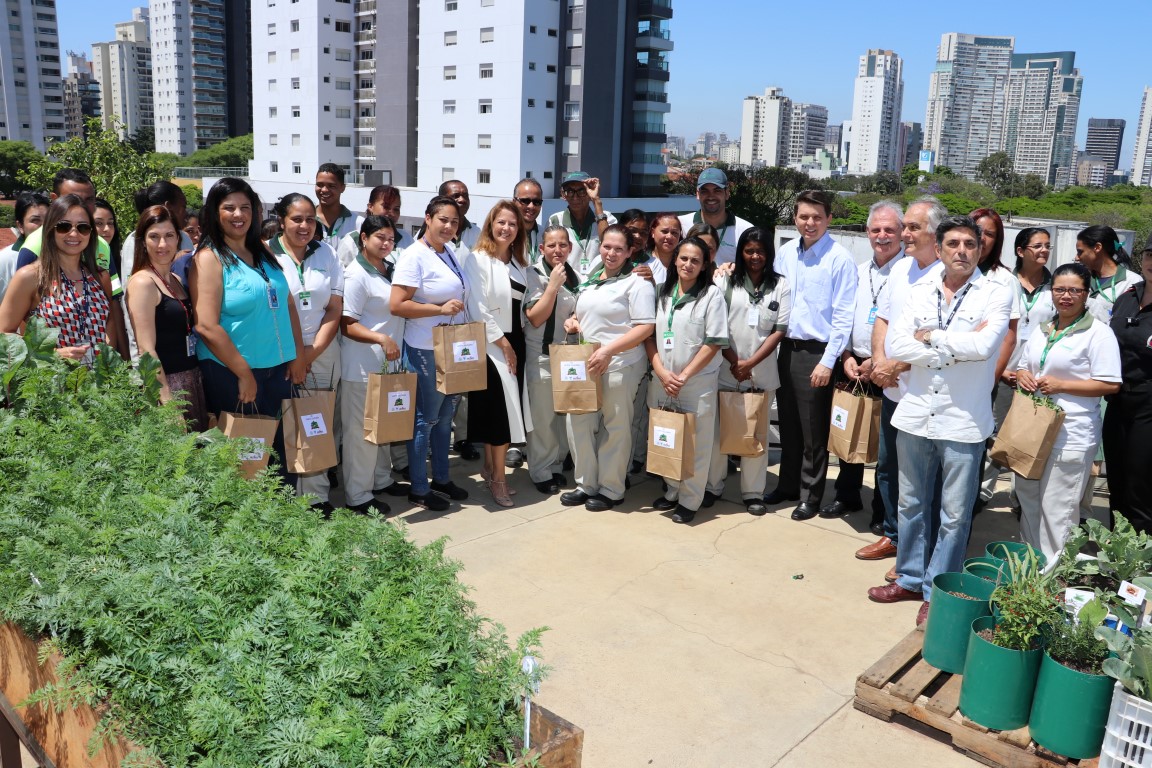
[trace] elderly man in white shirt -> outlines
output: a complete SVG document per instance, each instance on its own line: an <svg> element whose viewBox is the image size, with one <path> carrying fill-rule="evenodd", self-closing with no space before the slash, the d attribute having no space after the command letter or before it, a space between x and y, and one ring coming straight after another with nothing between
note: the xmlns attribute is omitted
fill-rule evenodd
<svg viewBox="0 0 1152 768"><path fill-rule="evenodd" d="M1009 289L983 277L977 269L980 252L980 229L970 217L949 217L937 228L937 250L944 269L941 280L916 286L901 315L892 328L892 358L908 363L907 390L891 421L899 431L897 439L900 475L898 581L868 590L870 600L885 603L923 599L916 624L926 620L933 579L939 573L961 570L967 544L984 442L992 432L994 421L988 391L993 384L1000 346L1007 331L1013 296ZM934 548L929 536L933 489L938 468L942 471L941 520Z"/></svg>

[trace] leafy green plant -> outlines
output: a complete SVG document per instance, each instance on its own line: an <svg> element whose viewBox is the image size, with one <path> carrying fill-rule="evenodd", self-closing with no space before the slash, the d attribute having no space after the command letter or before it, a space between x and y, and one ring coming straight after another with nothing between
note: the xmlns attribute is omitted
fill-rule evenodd
<svg viewBox="0 0 1152 768"><path fill-rule="evenodd" d="M1102 665L1103 672L1121 683L1128 692L1144 700L1152 701L1152 628L1139 628L1131 637L1111 627L1102 626L1097 628L1095 632L1096 636L1107 644L1108 648L1117 657L1105 659Z"/></svg>
<svg viewBox="0 0 1152 768"><path fill-rule="evenodd" d="M1057 586L1050 576L1041 571L1038 558L1034 550L1029 549L1022 555L1010 551L1008 557L1007 579L997 586L991 597L997 619L992 641L1001 647L1024 651L1036 648L1047 625L1060 618Z"/></svg>
<svg viewBox="0 0 1152 768"><path fill-rule="evenodd" d="M1088 674L1103 674L1101 664L1110 655L1107 645L1095 635L1095 631L1103 622L1108 614L1108 608L1101 600L1095 599L1085 604L1080 610L1074 622L1054 622L1051 629L1047 635L1045 644L1047 653L1056 661L1066 666Z"/></svg>
<svg viewBox="0 0 1152 768"><path fill-rule="evenodd" d="M52 354L44 328L30 322L27 339L0 336L0 372L6 404L0 415L0 613L64 657L58 684L39 690L29 700L61 707L83 701L104 714L96 738L125 737L142 748L128 759L134 766L160 761L169 768L484 766L515 758L521 723L518 704L529 683L519 664L525 653L537 654L541 630L526 632L511 648L502 629L477 615L441 542L418 548L398 526L340 511L327 523L268 472L248 482L236 470L240 446L217 433L186 435L174 405L158 407L125 364L105 349L92 370L67 364Z"/></svg>
<svg viewBox="0 0 1152 768"><path fill-rule="evenodd" d="M1137 530L1121 515L1117 513L1111 530L1097 520L1089 519L1073 530L1066 542L1054 571L1056 578L1071 586L1081 585L1098 588L1105 593L1115 593L1123 581L1135 582L1152 571L1152 536ZM1094 559L1076 559L1088 546L1097 549ZM1139 585L1152 587L1152 582Z"/></svg>

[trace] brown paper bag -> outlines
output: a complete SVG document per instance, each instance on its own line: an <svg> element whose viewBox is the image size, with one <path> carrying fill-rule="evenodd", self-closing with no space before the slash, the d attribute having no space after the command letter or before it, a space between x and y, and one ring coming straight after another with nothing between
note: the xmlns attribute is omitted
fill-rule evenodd
<svg viewBox="0 0 1152 768"><path fill-rule="evenodd" d="M719 431L720 453L727 455L753 457L763 455L768 446L768 417L769 405L767 392L759 391L719 392Z"/></svg>
<svg viewBox="0 0 1152 768"><path fill-rule="evenodd" d="M433 347L436 369L436 387L440 393L448 395L487 389L486 325L480 322L458 324L446 324L433 327Z"/></svg>
<svg viewBox="0 0 1152 768"><path fill-rule="evenodd" d="M850 390L836 388L834 392L828 443L828 449L842 461L859 465L874 462L878 459L881 403L880 398L868 394L861 388Z"/></svg>
<svg viewBox="0 0 1152 768"><path fill-rule="evenodd" d="M250 479L267 466L271 449L280 420L272 417L224 412L219 417L219 427L222 433L231 438L244 439L248 444L241 455L240 470L245 477Z"/></svg>
<svg viewBox="0 0 1152 768"><path fill-rule="evenodd" d="M696 414L679 412L661 408L649 410L649 442L647 456L647 471L678 482L692 477L695 458L694 436L696 425Z"/></svg>
<svg viewBox="0 0 1152 768"><path fill-rule="evenodd" d="M307 395L282 401L282 407L285 449L285 465L288 472L305 474L323 471L338 464L334 435L332 431L335 399L335 392L320 390Z"/></svg>
<svg viewBox="0 0 1152 768"><path fill-rule="evenodd" d="M550 344L549 352L555 413L576 414L588 414L598 412L602 406L602 377L589 375L587 368L588 358L601 347L599 343L579 343L575 344Z"/></svg>
<svg viewBox="0 0 1152 768"><path fill-rule="evenodd" d="M405 442L414 436L414 420L417 378L415 373L404 372L388 374L369 374L363 426L365 440L377 445Z"/></svg>
<svg viewBox="0 0 1152 768"><path fill-rule="evenodd" d="M1008 468L1027 479L1036 480L1041 478L1058 432L1065 419L1064 411L1051 408L1036 401L1029 395L1018 390L1014 394L1009 411L1001 425L989 455L994 462Z"/></svg>

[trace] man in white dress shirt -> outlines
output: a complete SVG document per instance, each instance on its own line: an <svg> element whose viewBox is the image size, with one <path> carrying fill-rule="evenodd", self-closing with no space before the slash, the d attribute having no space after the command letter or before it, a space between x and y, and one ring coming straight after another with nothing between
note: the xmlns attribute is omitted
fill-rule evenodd
<svg viewBox="0 0 1152 768"><path fill-rule="evenodd" d="M937 249L943 268L941 279L917 285L891 331L891 357L909 364L907 390L891 421L899 431L897 438L900 475L898 581L869 589L870 600L883 603L923 599L916 624L927 618L933 578L939 573L959 571L965 556L984 443L995 425L988 392L994 381L1000 347L1007 330L1014 295L1007 287L982 276L977 268L980 252L980 229L970 217L947 217L937 228ZM942 471L940 526L933 545L930 533L936 471Z"/></svg>

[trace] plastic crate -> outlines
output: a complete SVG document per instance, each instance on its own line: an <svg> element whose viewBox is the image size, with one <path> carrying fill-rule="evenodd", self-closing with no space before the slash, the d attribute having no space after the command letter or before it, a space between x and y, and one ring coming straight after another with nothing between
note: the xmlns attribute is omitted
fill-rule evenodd
<svg viewBox="0 0 1152 768"><path fill-rule="evenodd" d="M1099 763L1100 768L1152 768L1152 703L1141 699L1126 692L1118 681L1114 687L1114 692Z"/></svg>

